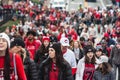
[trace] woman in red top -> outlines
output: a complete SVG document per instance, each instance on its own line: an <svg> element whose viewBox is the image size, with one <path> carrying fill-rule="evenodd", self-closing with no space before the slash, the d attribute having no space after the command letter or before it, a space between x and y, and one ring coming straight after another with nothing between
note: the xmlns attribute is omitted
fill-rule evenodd
<svg viewBox="0 0 120 80"><path fill-rule="evenodd" d="M22 62L20 56L16 55L12 56L14 55L11 53L9 53L10 41L9 36L8 38L7 34L3 33L0 33L0 80L27 80L25 74Z"/></svg>

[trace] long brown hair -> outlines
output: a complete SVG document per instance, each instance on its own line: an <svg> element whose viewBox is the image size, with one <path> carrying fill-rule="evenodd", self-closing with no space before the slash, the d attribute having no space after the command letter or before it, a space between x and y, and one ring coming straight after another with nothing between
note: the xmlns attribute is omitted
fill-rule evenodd
<svg viewBox="0 0 120 80"><path fill-rule="evenodd" d="M53 46L55 50L56 63L56 66L60 69L62 69L64 66L63 62L65 62L65 58L64 60L61 48L61 44L59 43L53 43ZM49 62L52 63L52 59L49 59Z"/></svg>
<svg viewBox="0 0 120 80"><path fill-rule="evenodd" d="M104 75L105 75L110 72L112 68L110 64L106 62L104 62L102 63L102 67L103 68L99 67L95 70L99 71Z"/></svg>
<svg viewBox="0 0 120 80"><path fill-rule="evenodd" d="M78 47L81 49L83 49L81 44L80 41L75 40L74 42L73 40L73 46L74 48L74 43L77 42L78 43Z"/></svg>
<svg viewBox="0 0 120 80"><path fill-rule="evenodd" d="M86 54L85 56L85 63L89 63L96 64L96 60L94 54L93 56L91 60L91 62L88 56Z"/></svg>

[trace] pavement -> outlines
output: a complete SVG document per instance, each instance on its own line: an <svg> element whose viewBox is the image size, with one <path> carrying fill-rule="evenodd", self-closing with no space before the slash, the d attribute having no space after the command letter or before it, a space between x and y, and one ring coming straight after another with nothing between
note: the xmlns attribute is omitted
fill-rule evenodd
<svg viewBox="0 0 120 80"><path fill-rule="evenodd" d="M68 4L67 9L67 11L71 11L76 10L74 11L78 10L80 3L82 6L82 8L89 7L97 8L99 6L102 8L106 9L107 4L108 5L112 5L112 2L109 0L96 0L96 2L87 2L84 0L66 0Z"/></svg>

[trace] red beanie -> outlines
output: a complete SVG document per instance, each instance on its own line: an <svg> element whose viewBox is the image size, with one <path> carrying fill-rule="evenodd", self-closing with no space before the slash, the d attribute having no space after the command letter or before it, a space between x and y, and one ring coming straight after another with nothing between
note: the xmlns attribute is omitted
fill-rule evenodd
<svg viewBox="0 0 120 80"><path fill-rule="evenodd" d="M112 37L115 37L118 36L114 33L113 32Z"/></svg>
<svg viewBox="0 0 120 80"><path fill-rule="evenodd" d="M50 42L50 38L46 36L43 36L42 41L43 42L46 40Z"/></svg>
<svg viewBox="0 0 120 80"><path fill-rule="evenodd" d="M105 33L104 36L105 37L109 38L109 34L107 33Z"/></svg>

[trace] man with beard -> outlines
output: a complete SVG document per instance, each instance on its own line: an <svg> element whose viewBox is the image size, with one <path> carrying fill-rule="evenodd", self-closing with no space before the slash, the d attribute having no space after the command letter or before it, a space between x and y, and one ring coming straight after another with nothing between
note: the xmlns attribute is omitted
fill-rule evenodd
<svg viewBox="0 0 120 80"><path fill-rule="evenodd" d="M32 58L34 58L34 55L36 51L37 51L40 46L41 43L40 40L35 39L36 34L37 33L32 30L31 30L27 32L27 39L26 37L25 43L26 47L31 54L32 54Z"/></svg>

